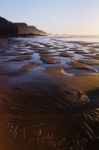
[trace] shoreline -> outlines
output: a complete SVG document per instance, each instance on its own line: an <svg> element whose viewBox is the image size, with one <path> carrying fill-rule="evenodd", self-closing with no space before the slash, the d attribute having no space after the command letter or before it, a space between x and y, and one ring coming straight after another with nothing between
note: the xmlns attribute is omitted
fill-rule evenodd
<svg viewBox="0 0 99 150"><path fill-rule="evenodd" d="M26 149L32 150L34 147L34 150L55 150L59 149L63 150L67 148L68 150L75 149L79 149L93 150L94 146L96 150L98 150L99 137L98 133L99 133L99 89L99 58L97 54L99 53L98 47L94 46L94 44L90 44L86 42L82 43L80 42L70 43L66 41L49 39L45 36L38 39L37 37L21 39L13 38L4 39L0 40L0 123L0 147L3 150L11 149L9 150L28 150Z"/></svg>

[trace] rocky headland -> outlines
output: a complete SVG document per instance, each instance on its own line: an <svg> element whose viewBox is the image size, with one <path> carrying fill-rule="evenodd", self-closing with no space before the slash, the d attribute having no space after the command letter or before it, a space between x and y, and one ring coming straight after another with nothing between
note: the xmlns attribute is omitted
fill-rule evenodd
<svg viewBox="0 0 99 150"><path fill-rule="evenodd" d="M0 17L0 37L1 37L5 36L3 37L10 36L22 36L37 35L41 35L39 36L47 35L47 33L43 31L38 29L34 26L30 26L25 23L14 23L9 21L2 17Z"/></svg>

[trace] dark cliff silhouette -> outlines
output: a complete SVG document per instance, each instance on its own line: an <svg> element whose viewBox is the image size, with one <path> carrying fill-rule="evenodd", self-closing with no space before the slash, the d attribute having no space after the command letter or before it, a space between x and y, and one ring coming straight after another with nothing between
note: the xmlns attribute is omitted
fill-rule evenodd
<svg viewBox="0 0 99 150"><path fill-rule="evenodd" d="M36 35L47 35L47 33L43 31L38 29L34 26L29 26L25 23L14 23L9 21L4 18L0 17L0 36L21 36Z"/></svg>

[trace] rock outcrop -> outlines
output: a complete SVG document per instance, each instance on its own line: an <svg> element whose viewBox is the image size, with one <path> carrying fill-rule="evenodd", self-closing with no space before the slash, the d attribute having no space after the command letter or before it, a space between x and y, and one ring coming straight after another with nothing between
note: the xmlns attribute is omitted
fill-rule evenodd
<svg viewBox="0 0 99 150"><path fill-rule="evenodd" d="M21 36L36 35L47 35L47 33L43 31L38 29L34 26L29 26L25 23L14 23L9 21L4 18L0 17L0 36Z"/></svg>
<svg viewBox="0 0 99 150"><path fill-rule="evenodd" d="M0 36L14 35L18 34L17 33L17 26L13 23L1 17L0 18Z"/></svg>

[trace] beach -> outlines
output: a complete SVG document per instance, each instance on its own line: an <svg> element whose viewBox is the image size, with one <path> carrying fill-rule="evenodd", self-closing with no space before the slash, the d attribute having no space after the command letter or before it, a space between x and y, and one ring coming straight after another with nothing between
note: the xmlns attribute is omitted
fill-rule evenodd
<svg viewBox="0 0 99 150"><path fill-rule="evenodd" d="M18 37L0 38L0 149L3 150L71 150L99 150L99 38L71 38L47 36L31 36L29 37Z"/></svg>

